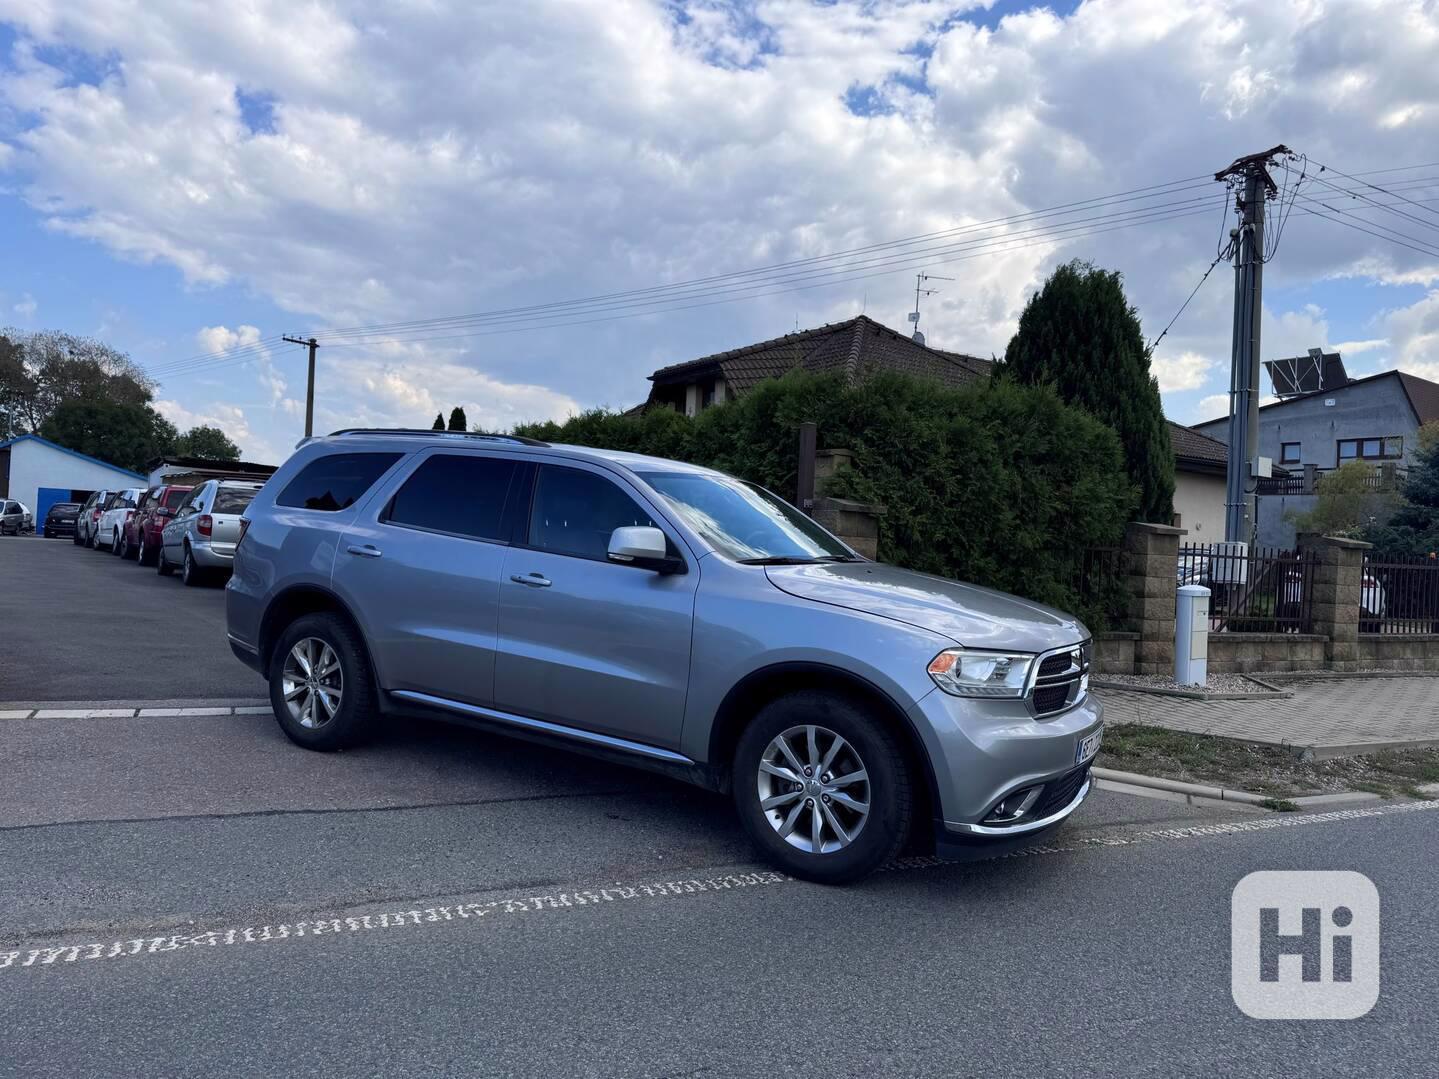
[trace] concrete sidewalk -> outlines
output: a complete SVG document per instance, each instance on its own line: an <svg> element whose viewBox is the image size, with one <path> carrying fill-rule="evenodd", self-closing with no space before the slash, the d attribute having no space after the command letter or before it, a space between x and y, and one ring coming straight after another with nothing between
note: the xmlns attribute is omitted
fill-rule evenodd
<svg viewBox="0 0 1439 1079"><path fill-rule="evenodd" d="M1318 758L1439 743L1439 675L1410 677L1334 678L1283 683L1295 696L1286 699L1202 701L1111 689L1095 690L1105 704L1108 723L1135 723L1305 749Z"/></svg>

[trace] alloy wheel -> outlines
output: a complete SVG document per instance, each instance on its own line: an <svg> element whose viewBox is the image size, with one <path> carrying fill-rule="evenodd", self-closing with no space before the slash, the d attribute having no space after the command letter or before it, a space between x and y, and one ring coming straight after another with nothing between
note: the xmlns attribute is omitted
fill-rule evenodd
<svg viewBox="0 0 1439 1079"><path fill-rule="evenodd" d="M332 720L339 709L343 695L343 676L337 653L331 645L319 638L307 637L296 642L287 655L281 677L283 699L292 720L300 726L309 729L317 729Z"/></svg>
<svg viewBox="0 0 1439 1079"><path fill-rule="evenodd" d="M826 854L841 850L853 843L864 827L870 811L870 785L867 770L856 749L838 733L817 724L791 727L772 739L760 759L757 777L757 793L764 816L776 833L790 845L809 853Z"/></svg>

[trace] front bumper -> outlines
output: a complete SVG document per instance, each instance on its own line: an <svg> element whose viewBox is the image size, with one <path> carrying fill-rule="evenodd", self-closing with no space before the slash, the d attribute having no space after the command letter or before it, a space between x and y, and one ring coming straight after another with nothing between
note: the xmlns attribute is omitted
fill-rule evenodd
<svg viewBox="0 0 1439 1079"><path fill-rule="evenodd" d="M1103 728L1103 706L1091 693L1064 712L1041 719L1033 718L1024 702L954 697L935 689L911 707L911 719L925 743L933 770L936 826L942 842L947 836L969 844L988 845L1025 837L1030 841L1060 824L1083 803L1093 786L1087 771L1093 759L1077 760L1080 743ZM1041 788L1031 811L1008 823L986 822L993 809L1009 795L1035 787Z"/></svg>

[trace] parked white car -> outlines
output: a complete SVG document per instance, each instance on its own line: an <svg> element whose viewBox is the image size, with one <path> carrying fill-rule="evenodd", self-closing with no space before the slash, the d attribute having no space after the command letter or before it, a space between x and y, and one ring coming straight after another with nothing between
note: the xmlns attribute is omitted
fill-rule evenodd
<svg viewBox="0 0 1439 1079"><path fill-rule="evenodd" d="M145 488L127 488L115 492L107 501L96 526L93 546L112 551L118 550L118 542L120 534L123 529L127 512L133 511Z"/></svg>

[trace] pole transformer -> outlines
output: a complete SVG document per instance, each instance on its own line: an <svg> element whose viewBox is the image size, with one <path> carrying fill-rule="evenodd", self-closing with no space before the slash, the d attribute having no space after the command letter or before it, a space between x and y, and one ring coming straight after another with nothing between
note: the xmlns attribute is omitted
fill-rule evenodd
<svg viewBox="0 0 1439 1079"><path fill-rule="evenodd" d="M313 422L316 354L318 343L315 337L303 339L297 337L285 336L281 338L286 342L308 346L308 372L304 437L308 438L313 436Z"/></svg>
<svg viewBox="0 0 1439 1079"><path fill-rule="evenodd" d="M1226 497L1225 540L1249 542L1254 537L1257 470L1260 338L1266 200L1277 196L1278 188L1269 171L1276 156L1290 154L1287 147L1280 145L1261 153L1240 158L1215 175L1215 180L1230 182L1237 188L1236 204L1240 224L1233 234L1235 280Z"/></svg>

